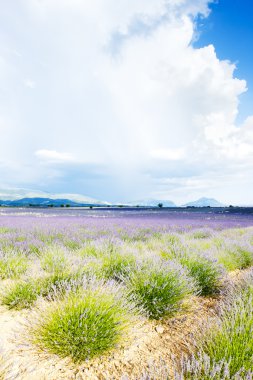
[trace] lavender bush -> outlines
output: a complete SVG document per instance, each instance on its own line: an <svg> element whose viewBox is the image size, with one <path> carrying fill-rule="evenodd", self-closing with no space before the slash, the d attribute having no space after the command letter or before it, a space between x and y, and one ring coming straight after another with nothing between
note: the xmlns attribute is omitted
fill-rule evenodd
<svg viewBox="0 0 253 380"><path fill-rule="evenodd" d="M59 300L55 301L43 311L38 313L37 323L32 327L32 334L34 343L45 349L62 357L69 356L76 362L80 362L91 358L99 354L103 354L112 349L119 343L127 329L131 321L130 313L131 307L125 302L120 289L118 285L112 283L96 284L93 280L92 284L85 282L84 287L80 287L78 291L70 292L64 300Z"/></svg>
<svg viewBox="0 0 253 380"><path fill-rule="evenodd" d="M152 319L160 319L166 316L170 316L181 309L184 300L195 292L195 285L193 280L187 276L187 274L181 266L172 262L152 261L154 262L145 262L135 270L130 273L129 274L125 282L129 296L135 300L136 305L143 309L147 316Z"/></svg>

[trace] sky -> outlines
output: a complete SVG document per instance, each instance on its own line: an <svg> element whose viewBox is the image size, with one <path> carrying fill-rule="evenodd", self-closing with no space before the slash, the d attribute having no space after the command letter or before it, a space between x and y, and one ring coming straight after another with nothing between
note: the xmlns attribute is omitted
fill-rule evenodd
<svg viewBox="0 0 253 380"><path fill-rule="evenodd" d="M18 0L10 1L0 0L0 188L24 188L56 193L76 193L111 202L120 202L146 198L169 199L181 204L203 196L215 198L226 204L253 204L253 73L252 69L253 51L251 47L253 38L253 3L249 0L120 0Z"/></svg>

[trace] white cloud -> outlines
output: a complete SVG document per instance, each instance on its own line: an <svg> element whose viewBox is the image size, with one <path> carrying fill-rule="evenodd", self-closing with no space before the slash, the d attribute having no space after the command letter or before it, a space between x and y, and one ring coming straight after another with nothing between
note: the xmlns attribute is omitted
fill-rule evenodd
<svg viewBox="0 0 253 380"><path fill-rule="evenodd" d="M75 158L70 153L58 152L54 150L50 150L42 149L37 151L36 150L35 154L38 158L45 161L49 163L67 163L75 161Z"/></svg>
<svg viewBox="0 0 253 380"><path fill-rule="evenodd" d="M32 89L34 89L36 85L36 83L30 79L25 79L24 81L24 85L29 88Z"/></svg>
<svg viewBox="0 0 253 380"><path fill-rule="evenodd" d="M181 148L177 148L179 149L161 149L155 150L151 152L151 157L167 161L167 160L170 161L170 160L175 161L180 160L185 157L185 153L183 149Z"/></svg>
<svg viewBox="0 0 253 380"><path fill-rule="evenodd" d="M247 118L245 122L239 128L233 124L229 125L224 118L220 115L210 115L208 126L204 130L205 136L207 141L212 145L212 149L217 150L222 157L233 161L239 161L246 160L246 162L251 159L251 163L253 159L253 117Z"/></svg>
<svg viewBox="0 0 253 380"><path fill-rule="evenodd" d="M214 190L221 194L220 180L225 179L224 189L233 183L233 173L240 167L241 178L247 179L252 171L253 122L251 117L240 126L235 123L238 112L239 97L246 89L246 82L234 77L235 65L228 61L220 61L212 45L197 49L192 46L196 28L194 16L208 16L208 0L95 0L91 2L76 0L24 0L17 7L8 2L1 6L8 16L9 30L2 28L3 45L0 51L0 85L3 95L1 99L0 129L4 131L0 143L0 160L12 169L3 173L5 182L12 182L22 170L30 187L40 183L46 188L52 186L67 186L56 191L79 192L80 183L72 180L77 175L97 198L107 194L112 198L139 198L151 192L178 194L172 189L179 189L181 197L188 192L190 182L203 184L202 191ZM92 165L82 173L81 164L86 162L104 166L105 179L98 179ZM15 24L15 16L22 19L22 26ZM32 88L36 87L36 91L28 91L25 87ZM203 186L210 183L208 178L212 178L212 186ZM34 151L38 159L34 161Z"/></svg>

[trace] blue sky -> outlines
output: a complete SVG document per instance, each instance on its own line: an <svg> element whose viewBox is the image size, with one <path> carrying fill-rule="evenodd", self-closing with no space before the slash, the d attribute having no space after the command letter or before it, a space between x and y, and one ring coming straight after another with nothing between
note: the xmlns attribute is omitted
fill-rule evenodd
<svg viewBox="0 0 253 380"><path fill-rule="evenodd" d="M251 1L225 0L214 2L206 0L96 0L89 2L81 0L22 0L22 2L0 2L0 195L8 189L22 188L59 193L77 193L104 200L120 202L145 198L171 199L180 204L202 196L214 197L225 203L253 204L253 108L252 39L253 27L250 21L253 13Z"/></svg>
<svg viewBox="0 0 253 380"><path fill-rule="evenodd" d="M210 4L211 13L209 17L199 22L199 37L194 46L198 47L202 47L209 44L214 44L219 59L228 59L237 64L236 76L247 80L248 91L241 96L239 109L240 113L238 117L239 122L252 113L253 105L253 72L252 68L253 56L253 51L252 47L253 41L253 1L249 0L220 0Z"/></svg>

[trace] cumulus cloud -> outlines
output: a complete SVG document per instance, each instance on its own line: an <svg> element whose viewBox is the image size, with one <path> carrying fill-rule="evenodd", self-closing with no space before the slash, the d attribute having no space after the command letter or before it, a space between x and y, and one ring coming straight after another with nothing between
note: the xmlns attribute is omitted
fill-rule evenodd
<svg viewBox="0 0 253 380"><path fill-rule="evenodd" d="M151 152L151 157L160 159L162 160L175 161L183 159L185 157L185 153L183 149L181 148L177 148L179 149L161 149L155 150Z"/></svg>
<svg viewBox="0 0 253 380"><path fill-rule="evenodd" d="M44 160L49 163L66 163L75 161L75 159L72 154L69 153L59 152L52 150L41 149L41 150L36 151L35 154L39 159Z"/></svg>
<svg viewBox="0 0 253 380"><path fill-rule="evenodd" d="M3 37L0 52L0 71L1 103L0 126L5 132L0 141L0 161L12 169L4 171L4 181L13 183L14 171L29 173L25 177L28 185L39 184L48 190L65 191L80 192L80 180L82 189L97 198L124 199L145 197L149 195L175 199L184 202L187 195L215 195L225 202L225 190L238 183L238 168L240 168L240 178L246 183L252 170L253 120L251 116L241 125L236 125L240 95L246 91L246 81L235 78L235 64L220 60L213 45L195 49L192 44L197 32L197 17L207 17L209 0L138 0L134 1L96 0L89 2L78 0L23 0L19 5L9 2L1 5L2 15L12 28L1 27ZM34 78L22 83L34 90L27 92L21 82L23 77ZM230 191L231 201L237 197L237 192ZM81 171L85 162L91 164ZM15 23L16 16L23 22ZM61 172L56 166L61 162ZM76 182L76 172L80 178ZM34 151L38 160L34 160Z"/></svg>
<svg viewBox="0 0 253 380"><path fill-rule="evenodd" d="M24 81L24 85L29 88L31 89L35 88L36 84L35 82L30 79L25 79Z"/></svg>

